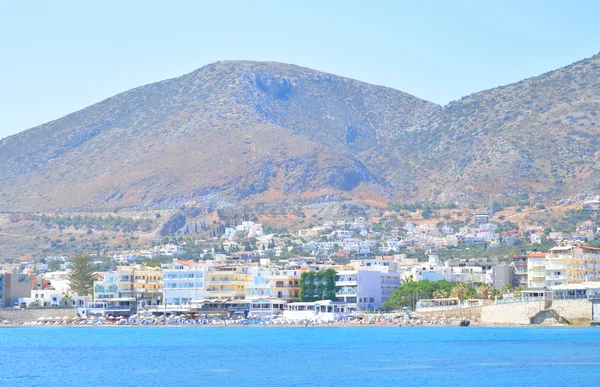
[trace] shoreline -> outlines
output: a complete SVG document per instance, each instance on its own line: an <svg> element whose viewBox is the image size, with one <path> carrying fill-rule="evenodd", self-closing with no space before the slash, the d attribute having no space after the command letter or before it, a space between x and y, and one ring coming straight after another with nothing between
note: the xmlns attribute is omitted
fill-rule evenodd
<svg viewBox="0 0 600 387"><path fill-rule="evenodd" d="M454 328L541 328L595 328L590 324L576 324L572 325L564 324L540 325L532 324L494 324L478 323L465 327L455 324L416 324L412 325L386 324L356 324L338 323L334 324L320 323L310 324L301 324L39 324L0 324L0 329L5 328L92 328L96 327L105 328L204 328L370 328L375 327L398 328L439 328L443 327Z"/></svg>

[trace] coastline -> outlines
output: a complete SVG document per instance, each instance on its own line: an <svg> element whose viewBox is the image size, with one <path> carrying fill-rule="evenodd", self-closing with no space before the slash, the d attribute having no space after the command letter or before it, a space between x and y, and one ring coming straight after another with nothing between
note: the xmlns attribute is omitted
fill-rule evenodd
<svg viewBox="0 0 600 387"><path fill-rule="evenodd" d="M342 323L329 324L325 323L293 324L238 324L234 323L222 324L214 323L216 324L42 324L38 325L16 324L0 324L0 329L5 328L92 328L96 327L103 328L367 328L376 327L399 328L439 328L443 327L480 328L568 328L594 328L594 326L587 324L512 324L496 324L474 323L467 327L461 327L459 323L451 324L410 324L406 325L394 324L364 324Z"/></svg>

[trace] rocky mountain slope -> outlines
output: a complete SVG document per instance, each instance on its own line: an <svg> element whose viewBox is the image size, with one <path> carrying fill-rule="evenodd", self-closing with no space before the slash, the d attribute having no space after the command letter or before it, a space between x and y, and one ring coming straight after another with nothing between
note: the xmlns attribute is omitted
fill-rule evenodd
<svg viewBox="0 0 600 387"><path fill-rule="evenodd" d="M287 64L267 62L217 62L183 76L130 90L60 119L0 140L0 211L146 209L202 204L225 206L233 204L278 203L296 204L343 199L393 201L483 199L490 193L556 196L600 189L598 131L600 107L600 56L596 56L552 72L514 84L478 93L442 107L395 90Z"/></svg>
<svg viewBox="0 0 600 387"><path fill-rule="evenodd" d="M421 136L420 155L423 169L430 177L430 182L422 196L435 196L449 186L456 192L482 196L488 193L514 195L520 194L537 195L543 198L559 198L579 193L592 193L600 191L600 54L566 67L510 85L470 95L446 106L433 117L429 126L432 136ZM440 163L449 159L451 163Z"/></svg>

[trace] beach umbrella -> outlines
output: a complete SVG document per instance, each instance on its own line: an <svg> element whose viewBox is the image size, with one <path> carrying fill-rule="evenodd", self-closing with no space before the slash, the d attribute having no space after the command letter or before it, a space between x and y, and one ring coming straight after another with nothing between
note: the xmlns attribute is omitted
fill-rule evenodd
<svg viewBox="0 0 600 387"><path fill-rule="evenodd" d="M61 317L55 317L54 320L59 321L61 320Z"/></svg>
<svg viewBox="0 0 600 387"><path fill-rule="evenodd" d="M38 320L36 321L43 321L47 319L44 317L40 317L36 319Z"/></svg>

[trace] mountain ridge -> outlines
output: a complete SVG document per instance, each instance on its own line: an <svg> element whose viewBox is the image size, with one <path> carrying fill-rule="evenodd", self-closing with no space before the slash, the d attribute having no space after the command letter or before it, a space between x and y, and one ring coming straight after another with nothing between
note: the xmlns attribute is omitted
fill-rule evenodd
<svg viewBox="0 0 600 387"><path fill-rule="evenodd" d="M598 131L600 55L594 56L553 71L508 85L471 94L442 107L400 91L280 62L218 61L184 75L131 89L61 118L0 140L0 177L0 210L15 209L41 211L72 208L90 210L167 207L187 205L240 205L281 202L291 205L317 200L362 200L371 196L386 201L447 200L483 200L488 194L550 196L574 194L573 183L583 190L598 190L598 145L594 138ZM532 146L533 138L550 151L551 158ZM571 138L571 148L559 148L565 139ZM583 153L589 162L572 161Z"/></svg>

